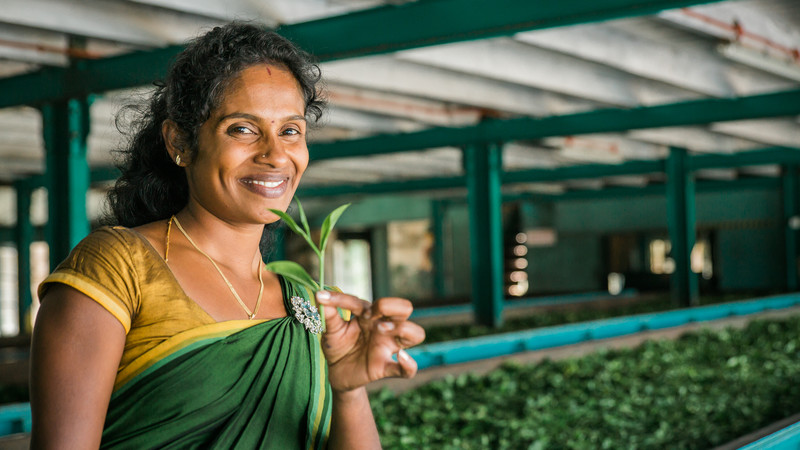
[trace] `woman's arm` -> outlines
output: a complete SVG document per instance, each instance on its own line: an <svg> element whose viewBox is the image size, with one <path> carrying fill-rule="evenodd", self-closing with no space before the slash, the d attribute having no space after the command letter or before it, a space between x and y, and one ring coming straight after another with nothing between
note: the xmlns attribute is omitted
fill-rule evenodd
<svg viewBox="0 0 800 450"><path fill-rule="evenodd" d="M343 392L334 391L332 399L333 403L332 411L330 437L327 448L334 449L381 449L379 437L365 387L362 387L351 391Z"/></svg>
<svg viewBox="0 0 800 450"><path fill-rule="evenodd" d="M86 449L99 447L104 421L126 337L122 324L110 313L92 299L72 288L61 284L53 284L44 297L37 317L32 339L31 368L32 449Z"/></svg>
<svg viewBox="0 0 800 450"><path fill-rule="evenodd" d="M425 332L420 326L408 321L413 308L410 301L399 298L381 298L372 303L341 293L318 291L317 302L324 305L327 327L321 341L328 364L329 381L334 392L329 447L333 449L373 449L380 448L379 438L365 388L366 383L388 377L400 377L411 378L416 374L417 364L404 349L419 344L424 340ZM352 314L350 321L341 320L336 308L348 309Z"/></svg>

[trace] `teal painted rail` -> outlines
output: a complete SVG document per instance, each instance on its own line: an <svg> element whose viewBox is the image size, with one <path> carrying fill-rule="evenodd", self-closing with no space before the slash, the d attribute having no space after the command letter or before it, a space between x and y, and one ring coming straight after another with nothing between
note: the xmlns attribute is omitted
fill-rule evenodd
<svg viewBox="0 0 800 450"><path fill-rule="evenodd" d="M629 288L624 290L618 294L612 295L606 291L588 292L551 296L526 298L507 301L504 302L504 309L510 310L538 306L550 306L604 300L626 298L633 298L638 294L638 290ZM415 309L411 316L412 319L424 318L458 314L467 314L472 313L473 309L472 304L461 304L456 305Z"/></svg>
<svg viewBox="0 0 800 450"><path fill-rule="evenodd" d="M29 433L31 430L31 415L30 404L26 403L19 403L0 406L0 436L4 436L12 434L23 433Z"/></svg>
<svg viewBox="0 0 800 450"><path fill-rule="evenodd" d="M778 431L750 444L740 448L740 450L764 450L768 449L773 450L795 450L800 448L800 422L796 423Z"/></svg>
<svg viewBox="0 0 800 450"><path fill-rule="evenodd" d="M637 315L607 319L515 332L424 345L408 350L409 354L417 361L419 369L474 361L528 351L545 349L600 339L629 335L644 331L668 328L695 322L701 322L735 316L739 316L800 305L800 293L670 311Z"/></svg>

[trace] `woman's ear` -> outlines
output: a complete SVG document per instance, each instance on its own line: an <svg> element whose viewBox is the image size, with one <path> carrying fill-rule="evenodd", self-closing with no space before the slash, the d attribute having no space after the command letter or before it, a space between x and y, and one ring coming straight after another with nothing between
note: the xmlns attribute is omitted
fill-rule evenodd
<svg viewBox="0 0 800 450"><path fill-rule="evenodd" d="M167 119L162 122L162 134L166 147L168 153L170 157L178 166L185 167L191 162L191 154L187 148L185 137L183 132L174 121Z"/></svg>

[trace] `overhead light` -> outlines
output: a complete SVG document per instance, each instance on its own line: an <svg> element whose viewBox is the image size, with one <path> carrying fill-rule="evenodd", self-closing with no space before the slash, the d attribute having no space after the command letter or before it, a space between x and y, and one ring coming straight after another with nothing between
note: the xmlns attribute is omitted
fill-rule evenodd
<svg viewBox="0 0 800 450"><path fill-rule="evenodd" d="M724 57L748 66L757 69L792 80L800 82L800 64L791 59L787 59L777 58L764 52L735 43L718 45L718 50Z"/></svg>

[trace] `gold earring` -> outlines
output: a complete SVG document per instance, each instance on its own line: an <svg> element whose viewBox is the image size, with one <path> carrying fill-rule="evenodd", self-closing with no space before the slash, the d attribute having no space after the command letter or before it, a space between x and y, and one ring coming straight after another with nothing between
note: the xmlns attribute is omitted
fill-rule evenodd
<svg viewBox="0 0 800 450"><path fill-rule="evenodd" d="M181 159L180 155L177 155L175 159L176 164L180 166L180 163Z"/></svg>

